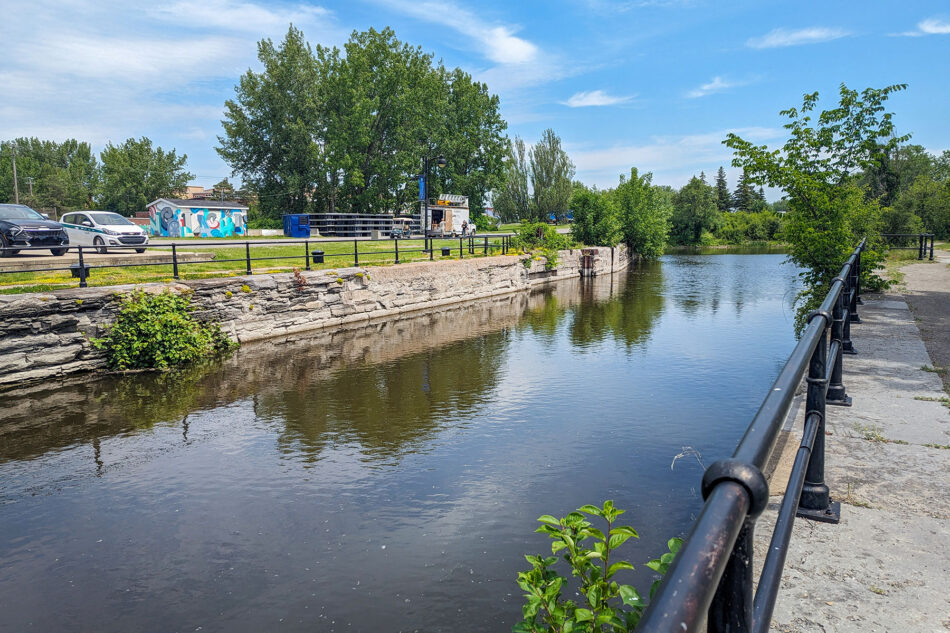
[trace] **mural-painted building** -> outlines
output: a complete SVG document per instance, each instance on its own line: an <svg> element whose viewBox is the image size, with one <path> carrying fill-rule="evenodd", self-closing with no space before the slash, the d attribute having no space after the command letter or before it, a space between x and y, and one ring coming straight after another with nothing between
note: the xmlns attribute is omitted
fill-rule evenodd
<svg viewBox="0 0 950 633"><path fill-rule="evenodd" d="M246 224L248 207L234 201L193 200L161 198L148 205L150 235L168 237L208 237L217 238L238 235L246 235Z"/></svg>

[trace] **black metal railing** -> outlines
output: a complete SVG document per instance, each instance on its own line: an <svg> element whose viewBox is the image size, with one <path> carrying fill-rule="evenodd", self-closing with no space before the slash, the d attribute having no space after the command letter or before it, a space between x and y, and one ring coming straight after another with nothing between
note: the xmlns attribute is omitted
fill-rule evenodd
<svg viewBox="0 0 950 633"><path fill-rule="evenodd" d="M10 259L0 260L0 275L30 273L69 272L79 280L78 287L87 287L92 270L140 267L170 267L173 279L180 279L182 269L197 264L229 264L243 262L245 275L253 274L252 262L290 260L300 261L304 270L311 270L311 264L321 264L338 257L344 264L352 261L354 266L360 266L360 257L375 257L374 263L380 263L377 256L392 256L395 264L403 262L414 253L425 253L430 261L442 257L486 256L495 253L507 254L511 248L512 233L490 233L471 235L457 238L447 237L392 238L383 240L349 239L299 239L211 241L197 240L186 242L153 242L147 245L124 245L103 247L75 245L56 249L76 253L77 259L67 264L26 268L21 267L11 268L2 265L16 260ZM88 256L99 252L104 248L113 253L135 251L139 254L145 250L167 254L161 261L134 261L135 255L121 262L106 260L89 261ZM184 257L185 252L191 255L211 254L206 249L239 249L244 247L243 257L225 259ZM252 249L272 246L297 247L302 249L299 254L273 254L252 256ZM0 255L49 251L50 246L0 248ZM392 242L391 250L360 249L360 245L376 244ZM352 244L352 248L333 252L326 252L324 244ZM31 281L25 280L23 285L30 285ZM408 242L412 245L399 245Z"/></svg>
<svg viewBox="0 0 950 633"><path fill-rule="evenodd" d="M861 241L835 279L821 306L808 316L805 330L730 459L717 461L706 470L702 483L704 506L639 624L638 631L683 633L698 630L704 622L711 633L768 633L795 516L837 524L841 505L832 502L824 479L825 405L851 406L842 378L843 356L854 352L850 336L850 324L860 322L857 311L860 295L861 256L867 240ZM753 596L753 535L756 521L769 502L769 490L764 471L803 376L807 384L805 425L803 436L779 511L756 591Z"/></svg>
<svg viewBox="0 0 950 633"><path fill-rule="evenodd" d="M922 260L927 257L929 249L929 259L934 260L934 241L935 235L928 233L920 233L916 234L881 234L886 246L890 249L897 250L917 250L918 254L917 260Z"/></svg>

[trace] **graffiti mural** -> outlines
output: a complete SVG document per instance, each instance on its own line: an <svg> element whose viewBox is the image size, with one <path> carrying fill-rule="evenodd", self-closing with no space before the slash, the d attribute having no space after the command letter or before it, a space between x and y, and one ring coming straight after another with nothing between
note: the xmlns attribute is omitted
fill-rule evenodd
<svg viewBox="0 0 950 633"><path fill-rule="evenodd" d="M148 208L150 220L150 231L153 236L174 237L227 237L246 234L246 211L239 209L178 208L163 200L160 200Z"/></svg>

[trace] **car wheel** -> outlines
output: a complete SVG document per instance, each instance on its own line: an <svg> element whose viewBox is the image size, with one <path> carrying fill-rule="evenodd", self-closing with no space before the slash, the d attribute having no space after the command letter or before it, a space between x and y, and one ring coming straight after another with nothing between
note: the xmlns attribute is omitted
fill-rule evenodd
<svg viewBox="0 0 950 633"><path fill-rule="evenodd" d="M144 248L137 248L136 247L135 252L141 254L146 252L146 249Z"/></svg>
<svg viewBox="0 0 950 633"><path fill-rule="evenodd" d="M19 249L9 250L9 242L4 238L0 235L0 247L3 247L4 251L0 252L0 257L11 257L19 253Z"/></svg>
<svg viewBox="0 0 950 633"><path fill-rule="evenodd" d="M93 243L96 249L99 254L108 254L108 249L107 249L103 240L101 237L95 237Z"/></svg>
<svg viewBox="0 0 950 633"><path fill-rule="evenodd" d="M66 248L60 248L56 249L51 249L51 252L53 256L61 256L65 254L70 249Z"/></svg>

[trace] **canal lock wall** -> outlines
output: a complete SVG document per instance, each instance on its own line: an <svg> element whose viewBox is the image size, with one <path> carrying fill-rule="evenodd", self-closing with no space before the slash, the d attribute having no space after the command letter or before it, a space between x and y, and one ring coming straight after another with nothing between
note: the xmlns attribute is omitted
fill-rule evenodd
<svg viewBox="0 0 950 633"><path fill-rule="evenodd" d="M243 343L373 320L510 293L526 291L538 285L586 275L597 276L625 269L639 257L624 246L560 250L556 267L546 271L545 259L530 259L526 256L497 256L363 268L345 268L183 281L172 283L80 288L44 293L0 295L0 389L105 367L104 355L92 347L88 338L102 336L115 317L120 296L139 286L148 292L191 292L198 319L218 321L226 333Z"/></svg>

